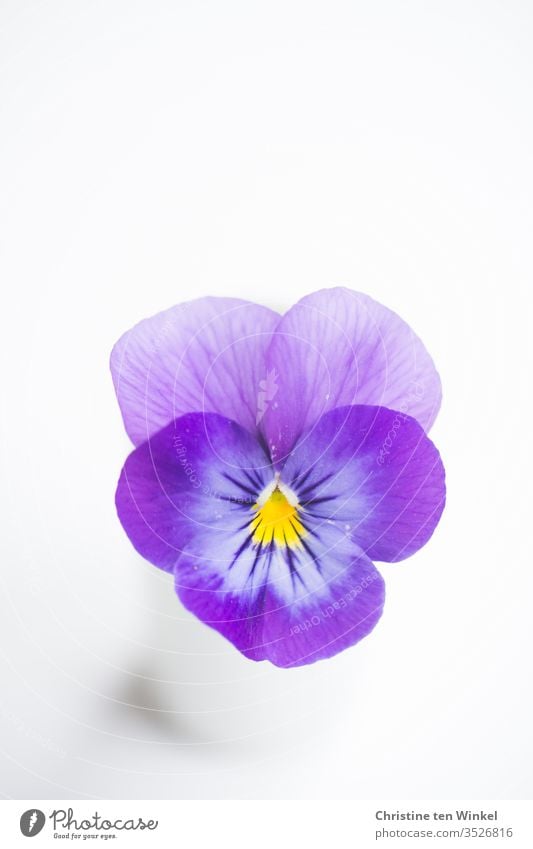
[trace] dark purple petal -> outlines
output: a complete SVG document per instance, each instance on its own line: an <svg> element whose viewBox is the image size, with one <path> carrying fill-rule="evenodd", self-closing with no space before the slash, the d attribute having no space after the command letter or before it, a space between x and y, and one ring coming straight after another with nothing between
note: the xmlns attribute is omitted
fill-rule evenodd
<svg viewBox="0 0 533 849"><path fill-rule="evenodd" d="M217 540L206 535L193 540L193 553L182 555L176 570L176 589L185 606L207 624L219 631L247 656L254 660L268 660L280 667L299 666L330 657L361 640L374 628L382 613L385 593L383 580L371 562L353 543L347 535L327 526L318 534L307 537L308 548L296 550L272 546L264 552L247 546L236 560L235 555L239 548L236 535ZM292 569L287 560L288 553L293 558Z"/></svg>
<svg viewBox="0 0 533 849"><path fill-rule="evenodd" d="M301 434L329 410L346 405L362 404L383 406L411 415L428 431L437 414L441 398L440 380L430 357L421 341L406 323L393 312L367 296L344 288L334 288L320 291L305 297L289 310L279 323L267 353L267 368L273 388L266 406L262 424L273 458L279 463L289 452Z"/></svg>
<svg viewBox="0 0 533 849"><path fill-rule="evenodd" d="M235 523L250 522L250 507L258 493L273 476L267 456L254 437L234 422L218 415L195 413L184 416L168 425L132 452L123 467L116 492L116 506L121 523L137 551L155 565L168 571L173 571L177 560L193 535L211 535L233 529Z"/></svg>
<svg viewBox="0 0 533 849"><path fill-rule="evenodd" d="M215 412L230 418L251 431L255 432L261 388L268 379L264 357L273 330L280 317L269 309L242 300L221 298L204 298L176 306L141 322L121 337L111 354L111 369L116 392L127 432L134 443L139 444L173 420L188 412Z"/></svg>
<svg viewBox="0 0 533 849"><path fill-rule="evenodd" d="M437 525L445 504L445 472L438 452L416 420L401 413L381 407L353 406L336 409L323 416L303 437L282 468L282 480L295 491L302 506L306 523L318 528L324 523L333 524L348 533L372 560L397 561L410 556L428 541Z"/></svg>

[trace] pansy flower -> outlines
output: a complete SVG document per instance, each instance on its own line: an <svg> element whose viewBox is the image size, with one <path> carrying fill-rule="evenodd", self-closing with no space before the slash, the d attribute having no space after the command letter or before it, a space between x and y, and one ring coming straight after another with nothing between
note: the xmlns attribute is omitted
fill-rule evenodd
<svg viewBox="0 0 533 849"><path fill-rule="evenodd" d="M445 501L444 469L437 450L426 434L438 413L441 397L439 376L422 342L400 317L365 295L336 287L306 296L282 316L262 306L235 299L205 298L176 306L140 323L120 338L111 355L112 376L127 432L135 445L122 470L115 500L120 521L136 550L154 565L173 574L176 592L187 609L227 638L247 657L288 668L326 658L358 642L374 628L384 608L384 582L373 561L397 562L411 555L427 542L439 521Z"/></svg>

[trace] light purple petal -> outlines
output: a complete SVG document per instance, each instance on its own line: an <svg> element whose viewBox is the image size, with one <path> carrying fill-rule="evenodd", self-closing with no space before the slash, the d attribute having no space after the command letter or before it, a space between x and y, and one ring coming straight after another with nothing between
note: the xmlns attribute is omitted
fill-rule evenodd
<svg viewBox="0 0 533 849"><path fill-rule="evenodd" d="M138 444L179 416L189 412L215 412L232 419L251 431L255 431L261 390L267 375L264 356L272 332L279 320L279 315L267 308L237 299L205 298L175 306L141 322L121 337L111 354L111 371L126 429L134 444Z"/></svg>
<svg viewBox="0 0 533 849"><path fill-rule="evenodd" d="M334 525L349 534L365 553L374 560L397 561L410 556L429 540L440 518L445 504L445 473L438 451L415 419L384 407L355 406L335 409L324 415L296 446L281 471L282 480L293 489L305 511L303 515L306 526L318 528L325 523Z"/></svg>
<svg viewBox="0 0 533 849"><path fill-rule="evenodd" d="M346 405L362 404L383 406L411 415L427 432L437 415L441 398L440 380L430 357L421 341L406 323L393 312L367 296L344 288L335 288L320 291L305 297L289 310L278 324L267 353L267 369L272 387L262 420L262 426L274 459L278 463L289 453L299 436L329 410Z"/></svg>

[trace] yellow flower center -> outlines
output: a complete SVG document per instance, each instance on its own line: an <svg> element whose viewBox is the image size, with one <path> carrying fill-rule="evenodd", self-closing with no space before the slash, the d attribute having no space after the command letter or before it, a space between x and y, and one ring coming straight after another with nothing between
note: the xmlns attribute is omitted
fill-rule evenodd
<svg viewBox="0 0 533 849"><path fill-rule="evenodd" d="M297 506L291 504L277 486L262 506L256 503L253 508L255 515L250 527L253 532L253 543L267 545L273 541L281 547L290 546L298 546L301 537L306 535L305 529L298 518Z"/></svg>

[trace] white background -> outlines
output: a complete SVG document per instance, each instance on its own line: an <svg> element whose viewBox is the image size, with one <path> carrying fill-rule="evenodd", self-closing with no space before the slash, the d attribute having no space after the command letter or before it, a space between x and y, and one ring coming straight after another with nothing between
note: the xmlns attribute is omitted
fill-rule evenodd
<svg viewBox="0 0 533 849"><path fill-rule="evenodd" d="M533 8L526 2L293 2L112 2L3 0L0 7L2 328L1 510L1 791L5 797L34 798L525 798L531 795L532 439L531 369ZM184 611L174 594L171 579L137 557L114 514L114 487L128 447L107 367L111 345L133 322L175 303L205 294L234 295L284 309L304 294L337 282L364 291L399 312L424 339L438 366L444 386L444 405L432 433L448 469L448 506L432 541L410 561L382 566L388 592L385 614L370 638L330 661L291 671L253 663Z"/></svg>

